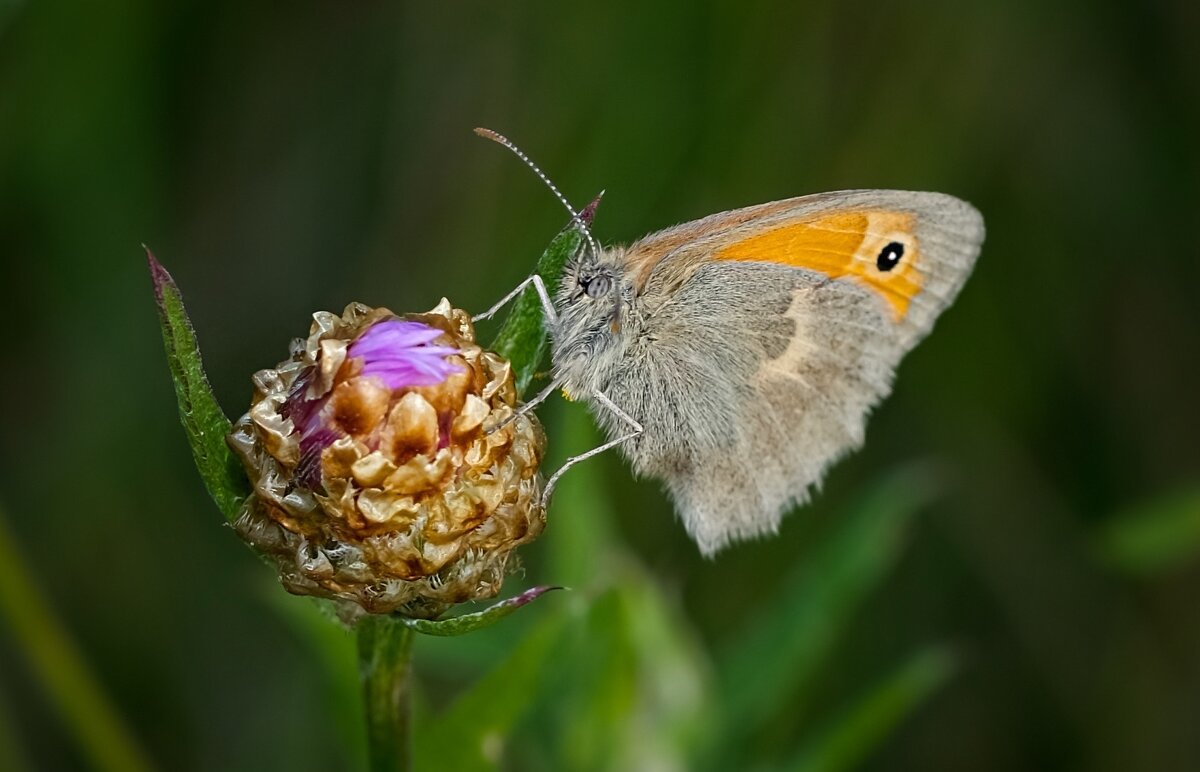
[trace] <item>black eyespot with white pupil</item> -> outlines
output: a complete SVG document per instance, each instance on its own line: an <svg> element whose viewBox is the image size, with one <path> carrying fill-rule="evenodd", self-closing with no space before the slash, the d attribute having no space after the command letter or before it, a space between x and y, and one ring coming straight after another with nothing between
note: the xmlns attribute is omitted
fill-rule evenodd
<svg viewBox="0 0 1200 772"><path fill-rule="evenodd" d="M600 274L593 277L581 281L584 291L590 298L596 299L601 297L608 293L611 287L611 279L608 275Z"/></svg>
<svg viewBox="0 0 1200 772"><path fill-rule="evenodd" d="M877 257L876 264L879 271L886 272L892 270L900 261L904 253L904 245L899 242L893 241L884 246Z"/></svg>

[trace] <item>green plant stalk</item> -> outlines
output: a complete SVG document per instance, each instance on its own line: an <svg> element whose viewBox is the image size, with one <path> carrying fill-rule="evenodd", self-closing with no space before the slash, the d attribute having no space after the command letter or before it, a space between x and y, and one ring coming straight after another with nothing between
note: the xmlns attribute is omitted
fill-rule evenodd
<svg viewBox="0 0 1200 772"><path fill-rule="evenodd" d="M397 618L369 614L358 623L356 631L367 728L369 768L373 772L406 772L412 769L411 733L412 687L411 656L414 631Z"/></svg>
<svg viewBox="0 0 1200 772"><path fill-rule="evenodd" d="M52 702L69 728L75 734L86 757L95 769L128 772L152 769L150 763L88 667L66 631L54 616L6 527L0 512L0 614Z"/></svg>

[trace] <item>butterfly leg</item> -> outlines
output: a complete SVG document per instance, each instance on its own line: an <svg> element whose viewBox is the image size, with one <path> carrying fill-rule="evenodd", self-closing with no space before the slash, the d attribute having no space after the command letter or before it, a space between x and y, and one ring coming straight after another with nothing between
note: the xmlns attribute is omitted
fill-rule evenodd
<svg viewBox="0 0 1200 772"><path fill-rule="evenodd" d="M544 401L561 385L561 379L554 379L536 395L531 399L520 406L509 416L499 423L486 429L485 433L489 434L507 425L520 416L528 412Z"/></svg>
<svg viewBox="0 0 1200 772"><path fill-rule="evenodd" d="M528 277L513 290L487 311L473 317L472 322L488 319L532 284L537 292L546 319L551 322L557 321L557 313L543 280L537 273ZM520 406L514 413L502 422L488 429L489 434L501 428L546 400L561 384L561 379L554 379L534 397Z"/></svg>
<svg viewBox="0 0 1200 772"><path fill-rule="evenodd" d="M528 286L533 285L540 299L545 318L551 322L557 321L557 313L543 280L537 273L528 277L486 311L472 317L472 322L477 322L489 319L510 302L521 294Z"/></svg>
<svg viewBox="0 0 1200 772"><path fill-rule="evenodd" d="M596 403L603 406L632 428L629 433L609 441L581 454L568 458L558 470L548 480L541 497L541 504L543 508L547 506L553 491L559 479L570 467L582 461L592 457L640 435L643 431L642 425L619 407L603 392L595 391L592 396Z"/></svg>

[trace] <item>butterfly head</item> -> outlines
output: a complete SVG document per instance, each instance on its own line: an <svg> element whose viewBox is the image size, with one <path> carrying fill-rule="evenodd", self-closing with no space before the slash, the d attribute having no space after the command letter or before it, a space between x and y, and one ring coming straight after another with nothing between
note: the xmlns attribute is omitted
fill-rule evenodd
<svg viewBox="0 0 1200 772"><path fill-rule="evenodd" d="M616 365L624 351L634 320L629 312L633 299L632 289L620 270L619 253L612 250L594 252L585 245L579 254L565 268L556 301L559 318L552 332L555 364L571 391L583 391L598 388L605 378L606 364Z"/></svg>

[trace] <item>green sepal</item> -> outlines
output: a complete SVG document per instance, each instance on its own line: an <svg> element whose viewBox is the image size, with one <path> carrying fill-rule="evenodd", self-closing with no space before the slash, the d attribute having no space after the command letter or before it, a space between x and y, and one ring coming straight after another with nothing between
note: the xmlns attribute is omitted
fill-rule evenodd
<svg viewBox="0 0 1200 772"><path fill-rule="evenodd" d="M401 622L409 628L425 635L444 637L456 636L475 631L490 626L549 591L564 588L556 586L547 586L543 585L532 588L514 597L496 603L483 611L466 614L442 620L431 620L400 618Z"/></svg>
<svg viewBox="0 0 1200 772"><path fill-rule="evenodd" d="M225 442L232 425L217 403L205 373L194 329L187 314L178 287L170 275L147 248L146 252L169 366L176 393L181 421L191 447L196 466L208 491L227 521L232 522L238 515L242 501L249 494L249 484L242 467Z"/></svg>

